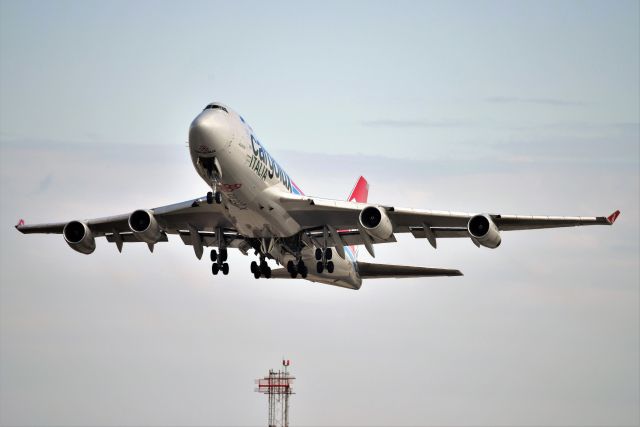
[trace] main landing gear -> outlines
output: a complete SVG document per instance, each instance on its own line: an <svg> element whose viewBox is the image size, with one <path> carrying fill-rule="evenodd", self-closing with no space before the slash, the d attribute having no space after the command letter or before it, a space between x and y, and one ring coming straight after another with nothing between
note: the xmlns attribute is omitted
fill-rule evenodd
<svg viewBox="0 0 640 427"><path fill-rule="evenodd" d="M229 272L229 264L226 262L227 258L227 248L223 248L216 252L216 250L211 250L210 258L213 263L212 266L212 275L217 275L219 271L226 276Z"/></svg>
<svg viewBox="0 0 640 427"><path fill-rule="evenodd" d="M261 258L259 265L256 261L252 261L250 267L251 271L256 279L258 279L262 276L268 279L271 277L271 269L265 259Z"/></svg>
<svg viewBox="0 0 640 427"><path fill-rule="evenodd" d="M289 260L287 264L287 270L292 278L296 278L299 273L302 278L306 278L308 273L308 269L301 258L296 264L293 260Z"/></svg>
<svg viewBox="0 0 640 427"><path fill-rule="evenodd" d="M331 261L332 257L332 248L325 248L324 250L320 248L316 248L315 257L317 261L316 268L318 274L322 274L325 269L330 274L334 272L335 267L333 262Z"/></svg>
<svg viewBox="0 0 640 427"><path fill-rule="evenodd" d="M213 204L214 202L217 204L221 204L222 202L222 197L221 192L217 191L213 192L208 192L206 198L207 204Z"/></svg>

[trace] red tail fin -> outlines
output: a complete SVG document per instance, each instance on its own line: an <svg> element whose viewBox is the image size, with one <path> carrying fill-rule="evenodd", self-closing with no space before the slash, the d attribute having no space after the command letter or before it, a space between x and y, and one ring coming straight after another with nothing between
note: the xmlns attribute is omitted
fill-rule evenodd
<svg viewBox="0 0 640 427"><path fill-rule="evenodd" d="M369 184L363 176L360 176L347 200L352 201L363 203L367 202L369 188Z"/></svg>
<svg viewBox="0 0 640 427"><path fill-rule="evenodd" d="M360 176L356 183L347 200L350 201L362 203L366 203L368 198L369 184L363 176ZM349 253L353 263L356 261L358 254L358 247L352 245L344 248L349 250L346 252Z"/></svg>

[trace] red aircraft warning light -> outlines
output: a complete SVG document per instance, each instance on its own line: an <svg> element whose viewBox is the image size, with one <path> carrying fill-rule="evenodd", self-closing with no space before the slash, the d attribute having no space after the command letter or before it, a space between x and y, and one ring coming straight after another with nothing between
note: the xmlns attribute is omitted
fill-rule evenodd
<svg viewBox="0 0 640 427"><path fill-rule="evenodd" d="M268 423L269 427L289 427L289 396L293 394L292 383L296 378L291 376L288 371L290 360L284 360L282 362L284 369L279 371L269 370L269 375L255 381L257 385L256 392L262 393L268 395L269 418Z"/></svg>

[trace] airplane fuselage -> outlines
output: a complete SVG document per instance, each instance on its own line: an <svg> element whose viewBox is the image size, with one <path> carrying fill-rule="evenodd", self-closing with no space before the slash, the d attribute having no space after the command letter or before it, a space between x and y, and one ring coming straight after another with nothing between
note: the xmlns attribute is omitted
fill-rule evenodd
<svg viewBox="0 0 640 427"><path fill-rule="evenodd" d="M252 129L241 116L222 104L208 105L192 122L189 131L189 148L193 164L197 172L208 185L221 193L226 217L242 235L265 240L265 248L272 257L283 266L289 261L296 257L275 244L271 248L266 240L275 236L284 238L296 235L303 229L278 202L284 194L303 194L291 178L259 141ZM362 281L358 274L354 253L349 247L345 247L345 258L333 256L334 273L317 273L314 268L316 261L313 248L305 247L299 255L309 268L309 280L357 289Z"/></svg>

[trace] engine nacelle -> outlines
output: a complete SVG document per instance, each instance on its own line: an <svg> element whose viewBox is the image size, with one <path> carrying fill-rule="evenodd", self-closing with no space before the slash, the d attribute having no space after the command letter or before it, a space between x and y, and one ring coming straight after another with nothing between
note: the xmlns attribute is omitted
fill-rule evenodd
<svg viewBox="0 0 640 427"><path fill-rule="evenodd" d="M360 212L359 219L360 223L368 234L379 239L386 240L393 234L393 227L391 222L384 209L377 206L367 206Z"/></svg>
<svg viewBox="0 0 640 427"><path fill-rule="evenodd" d="M96 249L95 239L90 229L86 223L78 221L72 221L67 223L63 229L63 235L65 240L70 247L76 251L85 254L91 254Z"/></svg>
<svg viewBox="0 0 640 427"><path fill-rule="evenodd" d="M501 243L501 238L499 230L488 214L480 214L472 217L468 223L468 231L472 238L476 240L481 245L493 249L498 247Z"/></svg>
<svg viewBox="0 0 640 427"><path fill-rule="evenodd" d="M159 225L152 212L147 210L136 210L129 216L128 225L136 238L144 242L151 244L157 243L162 238L162 233Z"/></svg>

